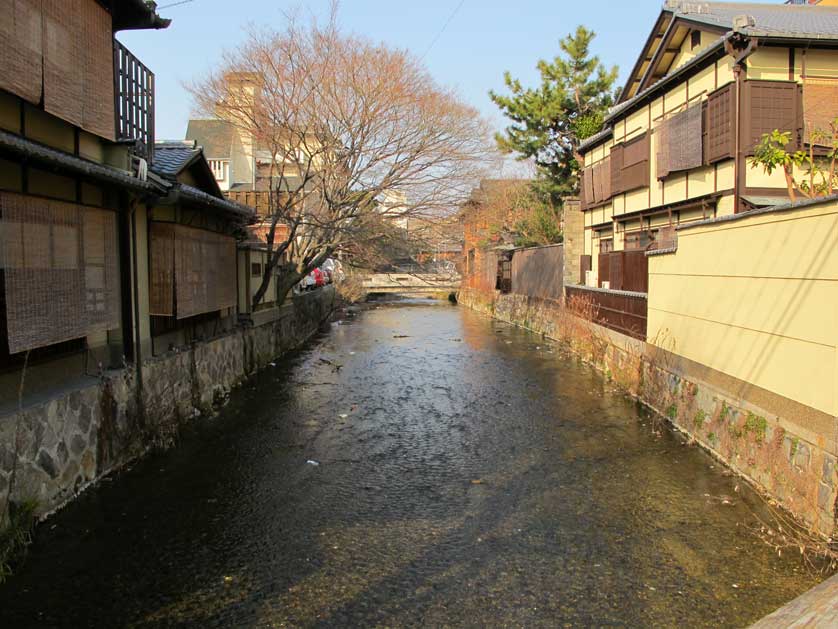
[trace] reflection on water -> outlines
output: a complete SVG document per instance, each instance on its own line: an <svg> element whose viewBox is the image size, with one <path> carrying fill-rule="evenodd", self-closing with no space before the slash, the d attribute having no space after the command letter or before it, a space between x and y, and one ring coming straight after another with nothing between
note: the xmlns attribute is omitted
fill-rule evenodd
<svg viewBox="0 0 838 629"><path fill-rule="evenodd" d="M420 300L376 307L353 319L337 323L305 352L249 381L217 418L196 424L177 449L153 457L86 494L43 526L26 566L0 593L0 626L192 626L196 627L412 625L495 626L745 626L815 584L793 559L779 559L744 529L759 502L706 455L669 434L654 437L642 412L631 402L609 391L599 375L538 337L448 305Z"/></svg>

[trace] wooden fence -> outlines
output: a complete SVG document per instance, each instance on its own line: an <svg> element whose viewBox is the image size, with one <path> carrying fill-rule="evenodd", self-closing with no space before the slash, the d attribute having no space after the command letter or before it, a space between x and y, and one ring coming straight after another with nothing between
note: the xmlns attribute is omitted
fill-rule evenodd
<svg viewBox="0 0 838 629"><path fill-rule="evenodd" d="M512 259L511 291L515 293L539 298L561 300L563 295L563 245L549 245L518 250L514 252Z"/></svg>
<svg viewBox="0 0 838 629"><path fill-rule="evenodd" d="M569 303L574 299L591 301L593 320L600 325L635 338L646 341L647 331L647 317L648 303L646 294L600 289L596 289L579 286L566 286L566 297Z"/></svg>
<svg viewBox="0 0 838 629"><path fill-rule="evenodd" d="M615 251L599 254L598 265L599 287L603 288L603 282L608 282L608 288L612 290L629 291L643 293L648 292L648 261L644 250L628 250L626 251Z"/></svg>

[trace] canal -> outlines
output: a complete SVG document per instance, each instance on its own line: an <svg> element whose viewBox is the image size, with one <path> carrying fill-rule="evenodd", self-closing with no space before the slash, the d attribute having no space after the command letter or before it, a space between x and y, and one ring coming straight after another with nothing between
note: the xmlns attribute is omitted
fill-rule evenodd
<svg viewBox="0 0 838 629"><path fill-rule="evenodd" d="M216 417L194 423L173 450L151 456L93 489L41 526L26 564L0 591L0 627L59 627L592 626L743 627L783 604L816 583L795 558L778 557L748 531L761 502L700 449L686 445L668 430L656 435L645 412L611 389L599 374L537 336L441 302L408 301L379 305L334 324L303 351L248 381Z"/></svg>

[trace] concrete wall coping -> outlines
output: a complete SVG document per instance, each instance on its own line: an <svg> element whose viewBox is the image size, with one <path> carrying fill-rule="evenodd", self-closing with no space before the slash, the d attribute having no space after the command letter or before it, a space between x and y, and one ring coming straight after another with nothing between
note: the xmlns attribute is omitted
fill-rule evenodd
<svg viewBox="0 0 838 629"><path fill-rule="evenodd" d="M703 220L676 226L676 231L683 231L700 227L704 227L712 225L738 221L752 217L775 213L780 213L824 205L833 202L838 201L838 192L831 195L814 199L808 199L801 201L751 210L750 211Z"/></svg>
<svg viewBox="0 0 838 629"><path fill-rule="evenodd" d="M567 288L579 289L592 292L636 298L647 299L649 295L646 293L631 291L616 290L600 288L590 287L582 285L568 285Z"/></svg>

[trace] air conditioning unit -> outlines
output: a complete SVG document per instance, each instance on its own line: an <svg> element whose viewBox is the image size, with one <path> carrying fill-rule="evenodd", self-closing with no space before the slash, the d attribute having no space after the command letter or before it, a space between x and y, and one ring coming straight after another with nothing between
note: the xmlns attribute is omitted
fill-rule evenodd
<svg viewBox="0 0 838 629"><path fill-rule="evenodd" d="M595 288L597 287L597 277L593 270L587 270L585 276L585 286Z"/></svg>

